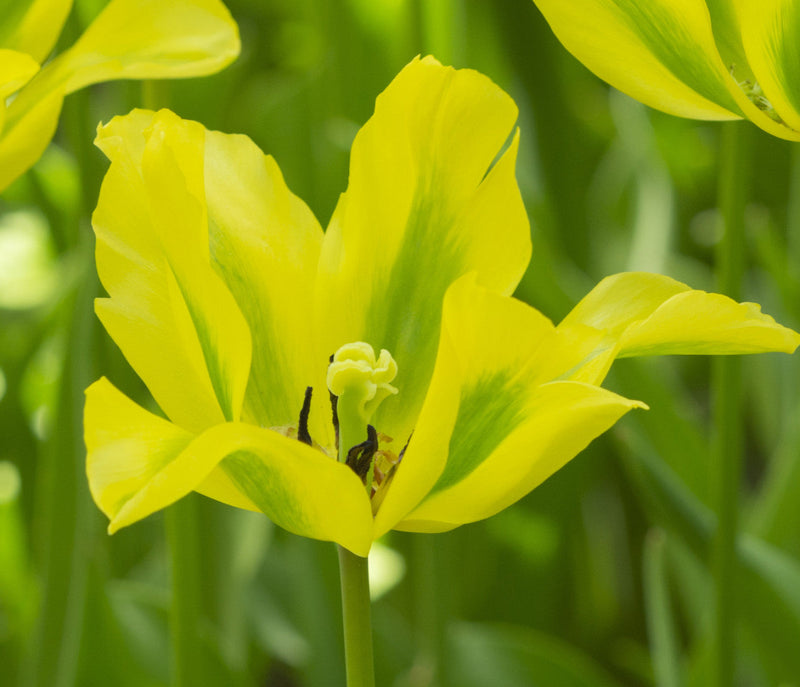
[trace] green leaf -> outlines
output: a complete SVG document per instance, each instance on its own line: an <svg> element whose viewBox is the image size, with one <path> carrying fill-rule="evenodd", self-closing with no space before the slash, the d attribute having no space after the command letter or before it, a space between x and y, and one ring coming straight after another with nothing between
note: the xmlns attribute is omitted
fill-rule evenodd
<svg viewBox="0 0 800 687"><path fill-rule="evenodd" d="M450 684L462 687L485 687L489 685L501 685L507 687L613 687L620 685L589 657L573 646L555 637L519 626L460 623L453 628Z"/></svg>

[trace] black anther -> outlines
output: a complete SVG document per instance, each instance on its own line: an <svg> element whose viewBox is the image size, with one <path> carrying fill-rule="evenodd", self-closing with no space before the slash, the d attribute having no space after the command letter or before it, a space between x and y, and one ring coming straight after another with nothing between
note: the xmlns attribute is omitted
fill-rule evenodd
<svg viewBox="0 0 800 687"><path fill-rule="evenodd" d="M310 446L312 445L312 440L308 428L308 421L311 407L312 387L310 386L306 388L303 405L300 413L298 425L297 439L302 442Z"/></svg>
<svg viewBox="0 0 800 687"><path fill-rule="evenodd" d="M364 482L372 464L373 458L378 448L378 439L377 432L373 425L367 425L368 436L367 440L350 448L347 456L346 463Z"/></svg>

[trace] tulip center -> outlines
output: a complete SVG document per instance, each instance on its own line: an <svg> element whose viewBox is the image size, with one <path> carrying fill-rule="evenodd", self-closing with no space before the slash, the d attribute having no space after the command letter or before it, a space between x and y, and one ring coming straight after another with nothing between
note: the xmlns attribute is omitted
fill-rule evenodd
<svg viewBox="0 0 800 687"><path fill-rule="evenodd" d="M327 386L334 399L336 420L338 424L338 460L348 464L364 482L369 493L374 494L373 481L383 481L384 471L379 467L376 475L376 464L380 457L378 433L370 421L379 404L390 395L398 394L398 390L391 384L397 373L397 365L389 352L383 348L377 358L371 345L361 342L354 342L342 346L332 357L327 374Z"/></svg>

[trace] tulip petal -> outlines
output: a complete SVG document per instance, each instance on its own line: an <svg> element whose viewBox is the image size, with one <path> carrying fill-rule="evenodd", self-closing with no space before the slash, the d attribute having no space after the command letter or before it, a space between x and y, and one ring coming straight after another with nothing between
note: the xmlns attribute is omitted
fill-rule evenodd
<svg viewBox="0 0 800 687"><path fill-rule="evenodd" d="M448 292L443 319L442 341L431 390L446 402L457 404L457 415L440 429L447 434L449 447L436 455L414 434L376 519L376 534L386 527L379 520L391 498L414 507L414 498L423 500L409 514L408 509L397 527L404 530L441 531L494 514L522 497L573 457L628 410L642 405L588 384L557 381L598 345L599 332L586 327L584 337L564 338L543 315L523 303L478 287L471 275L455 283ZM436 422L444 406L427 398L417 427ZM441 362L450 365L443 390L438 390ZM444 353L455 360L442 359ZM422 493L418 482L425 484Z"/></svg>
<svg viewBox="0 0 800 687"><path fill-rule="evenodd" d="M268 430L238 423L219 424L196 437L141 408L119 392L104 378L87 389L86 417L87 470L94 499L111 520L109 527L111 533L173 503L198 487L218 464L245 497L281 527L300 535L338 542L360 556L367 555L372 541L372 515L364 486L349 467L300 442Z"/></svg>
<svg viewBox="0 0 800 687"><path fill-rule="evenodd" d="M686 285L661 275L645 273L621 273L602 280L567 316L557 327L566 334L575 326L588 326L605 333L603 342L581 367L570 374L570 379L597 384L601 382L615 358L648 355L687 354L741 354L773 351L792 352L800 341L800 335L776 323L773 318L760 312L760 306L750 303L738 303L724 296L691 289Z"/></svg>
<svg viewBox="0 0 800 687"><path fill-rule="evenodd" d="M329 398L325 383L328 356L312 357L316 351L312 330L313 289L323 232L315 217L304 203L290 192L274 159L264 155L249 138L207 131L205 153L205 184L209 221L209 237L214 265L240 306L253 336L253 361L245 403L244 417L255 424L274 426L296 423L306 387L311 385L315 390L314 401L318 403L310 415L311 433L315 440L327 445L332 443Z"/></svg>
<svg viewBox="0 0 800 687"><path fill-rule="evenodd" d="M0 193L4 190L36 162L47 147L55 132L63 100L63 93L53 92L33 104L23 119L15 119L14 114L16 99L4 114L5 121L0 132Z"/></svg>
<svg viewBox="0 0 800 687"><path fill-rule="evenodd" d="M512 99L485 77L473 71L447 69L431 58L411 62L377 99L375 113L360 131L352 147L349 185L334 214L322 245L315 312L326 355L346 343L360 340L390 351L398 365L398 396L385 400L375 415L376 427L400 441L406 441L423 401L435 360L443 297L451 282L475 269L482 284L507 294L514 290L530 259L529 226L514 175L517 137L487 174L492 162L509 136L517 111Z"/></svg>
<svg viewBox="0 0 800 687"><path fill-rule="evenodd" d="M598 345L601 333L586 327L583 337L564 338L547 318L525 304L477 285L474 273L460 279L449 288L445 301L439 350L430 389L409 445L376 515L376 536L398 524L400 529L414 529L419 521L439 520L443 529L484 517L500 502L506 505L519 498L575 454L567 455L572 446L584 447L596 434L580 443L582 435L578 430L576 443L566 442L566 452L558 453L548 443L538 455L534 436L543 432L542 422L555 431L567 421L555 422L548 408L573 411L590 433L596 427L607 428L607 417L617 417L636 404L587 385L551 383L573 368ZM473 495L474 479L488 486L481 496ZM515 457L506 456L505 443L509 442ZM528 477L519 482L521 470ZM494 477L486 476L494 470L498 472Z"/></svg>
<svg viewBox="0 0 800 687"><path fill-rule="evenodd" d="M792 353L800 343L800 335L790 329L776 323L772 317L762 313L759 305L754 303L738 303L722 295L693 290L672 297L659 306L647 319L633 324L626 330L621 342L619 357L654 355L685 354L715 355L760 353L774 351Z"/></svg>
<svg viewBox="0 0 800 687"><path fill-rule="evenodd" d="M534 0L558 38L571 53L598 76L620 90L648 105L676 115L701 119L730 119L742 116L740 109L729 91L728 80L730 76L717 51L708 10L703 0L655 0L645 3L629 0L580 0L569 2L558 0Z"/></svg>
<svg viewBox="0 0 800 687"><path fill-rule="evenodd" d="M48 67L64 84L65 92L69 93L93 83L116 79L183 78L210 74L221 70L238 56L240 45L237 27L225 6L218 0L112 0L76 43Z"/></svg>
<svg viewBox="0 0 800 687"><path fill-rule="evenodd" d="M751 67L760 87L780 118L790 127L800 132L800 6L792 0L734 0L734 4L740 16L743 44Z"/></svg>
<svg viewBox="0 0 800 687"><path fill-rule="evenodd" d="M38 63L26 53L12 50L0 49L0 109L5 107L4 100L24 85L39 69Z"/></svg>
<svg viewBox="0 0 800 687"><path fill-rule="evenodd" d="M167 415L180 426L195 432L224 420L239 419L249 371L251 344L248 327L228 289L211 267L203 191L204 131L200 125L184 122L168 111L154 114L140 111L113 121L98 131L98 144L113 161L102 186L93 224L97 238L97 263L99 276L111 299L97 299L96 308L98 316Z"/></svg>
<svg viewBox="0 0 800 687"><path fill-rule="evenodd" d="M38 63L42 63L52 50L61 31L72 6L72 0L14 0L9 3L5 3L3 8L5 16L0 20L0 46L26 53Z"/></svg>

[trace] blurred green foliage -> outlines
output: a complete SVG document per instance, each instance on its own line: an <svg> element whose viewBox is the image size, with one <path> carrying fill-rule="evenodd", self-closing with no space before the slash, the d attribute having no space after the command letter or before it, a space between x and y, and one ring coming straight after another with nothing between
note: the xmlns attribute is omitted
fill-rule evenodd
<svg viewBox="0 0 800 687"><path fill-rule="evenodd" d="M558 320L602 275L632 269L659 271L703 289L714 285L713 250L720 237L717 203L719 125L679 120L646 109L600 83L560 47L530 0L228 0L243 35L242 57L215 77L170 84L157 95L180 115L228 132L245 132L277 159L291 189L307 201L324 226L346 184L349 145L383 87L416 54L432 53L445 63L482 70L513 95L520 108L522 143L518 174L532 222L535 257L518 295ZM634 413L523 501L492 519L443 535L390 535L388 556L372 562L385 590L374 606L378 684L411 687L430 685L699 686L708 684L711 607L709 560L714 518L710 493L709 364L705 359L626 360L617 365L608 387L651 404L651 411ZM0 656L0 684L32 687L169 685L170 576L162 516L157 515L110 538L85 486L81 422L83 388L102 373L142 403L147 392L99 327L91 308L99 289L94 273L90 216L105 164L90 142L97 122L142 104L140 84L116 82L68 97L56 141L39 163L0 198ZM266 519L195 497L204 684L276 687L344 684L335 547L276 530ZM737 645L737 685L800 685L800 434L797 360L764 355L745 362L743 430L746 438L745 479L741 487ZM788 326L800 325L800 149L753 130L752 187L746 214L747 267L743 293ZM82 0L71 17L73 35L97 12L103 0Z"/></svg>

